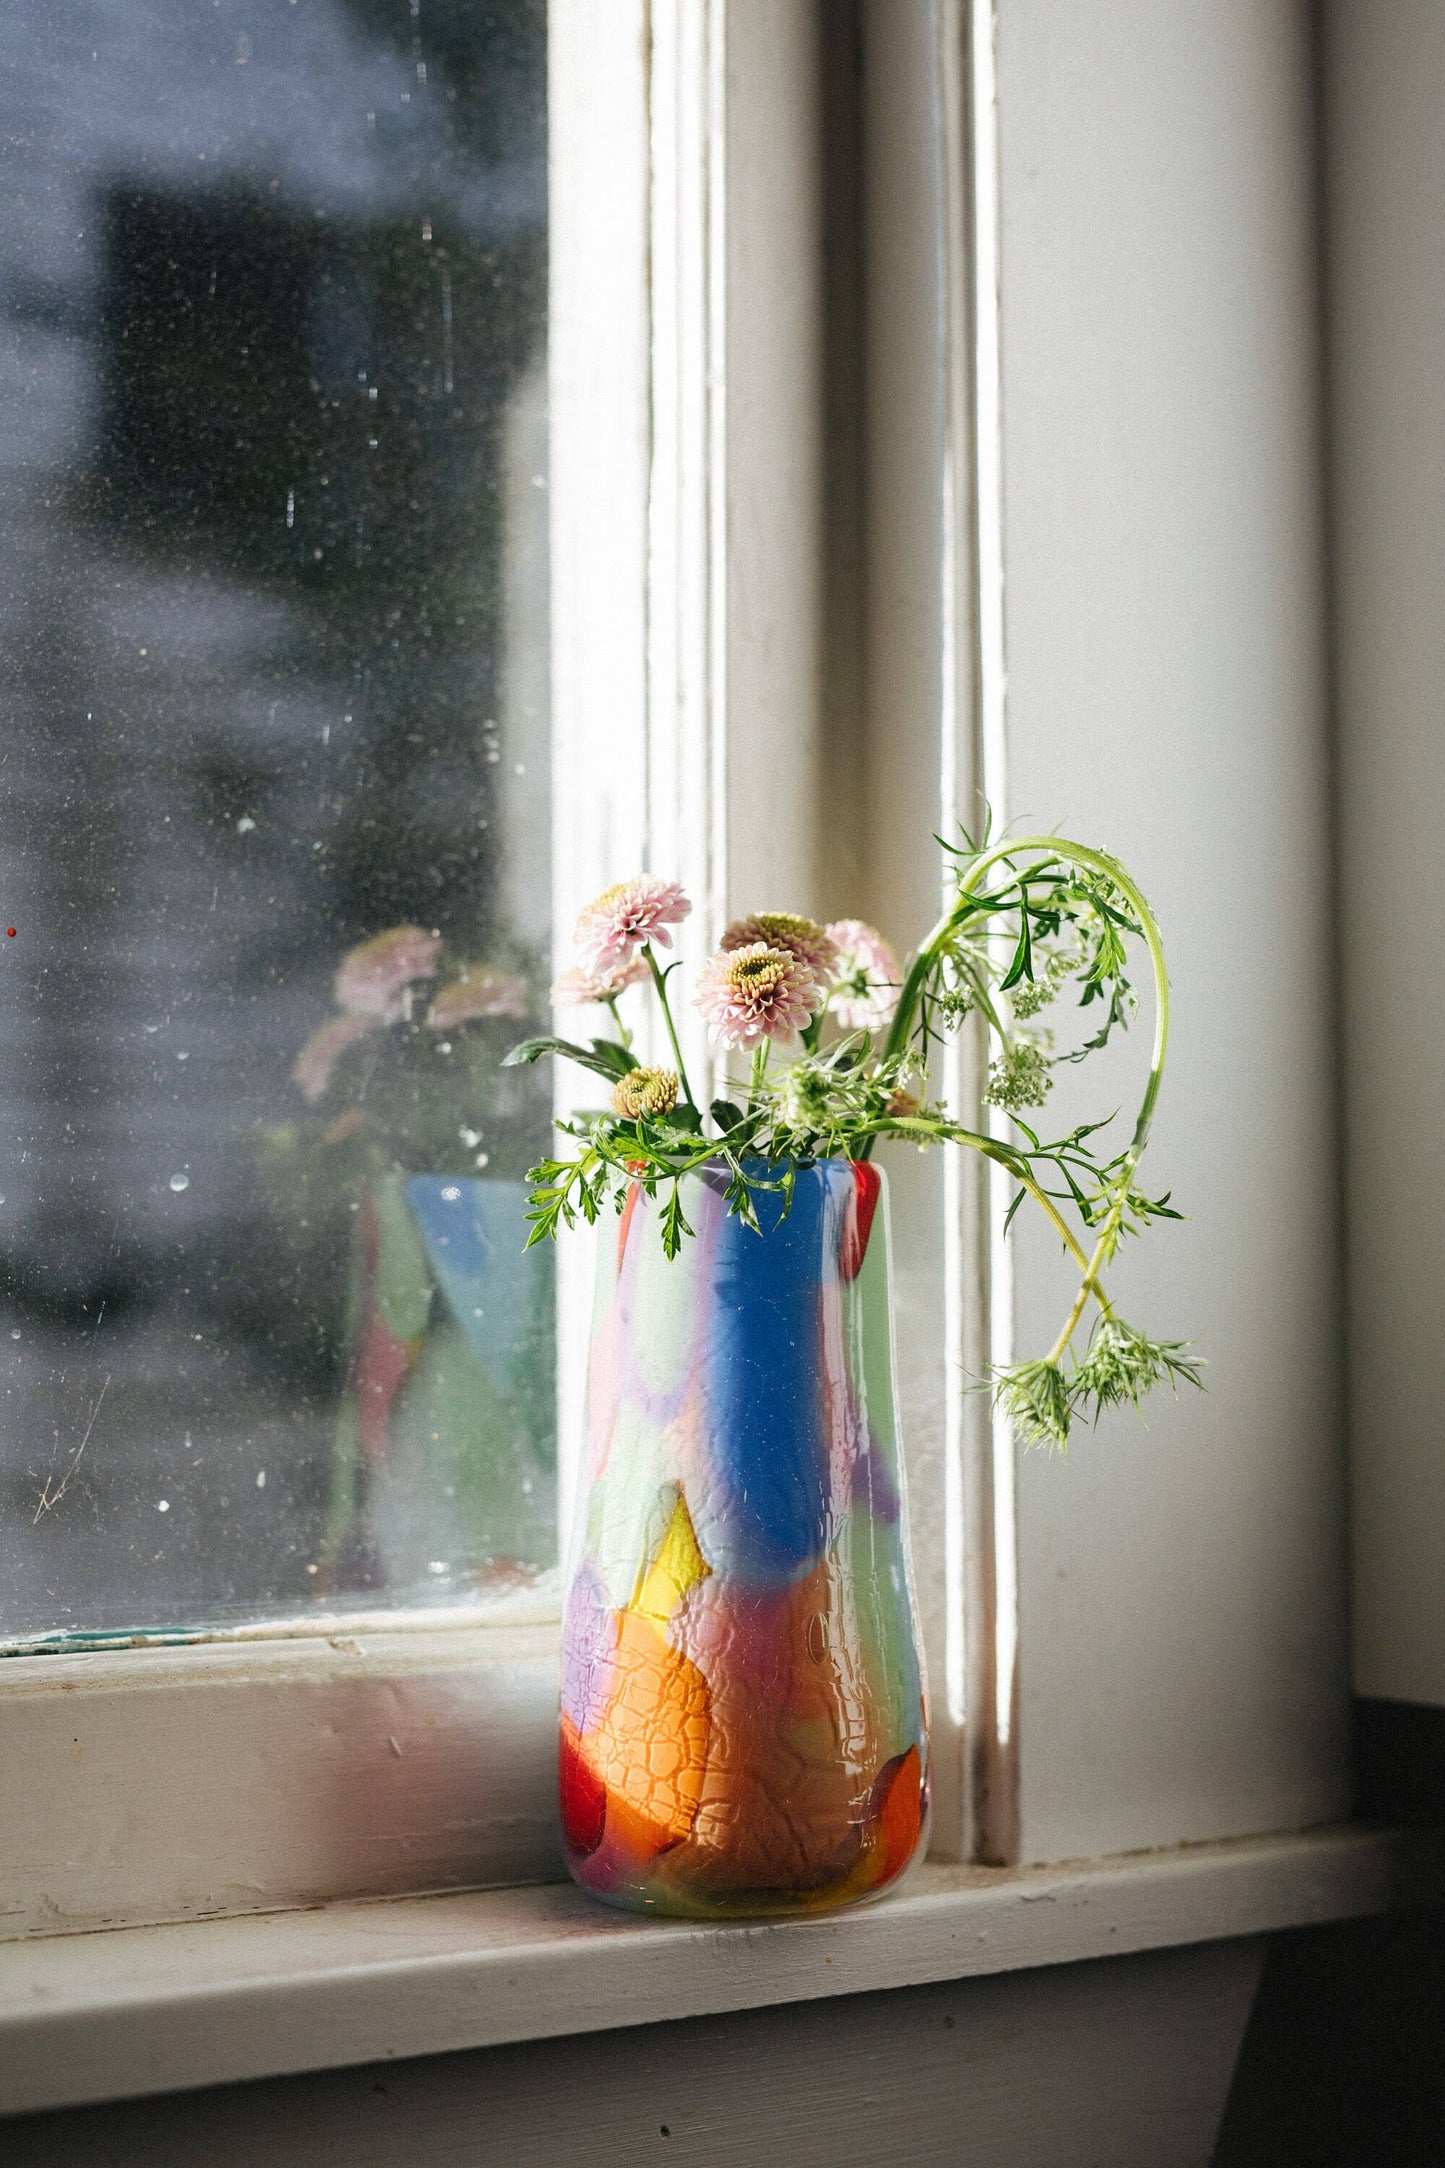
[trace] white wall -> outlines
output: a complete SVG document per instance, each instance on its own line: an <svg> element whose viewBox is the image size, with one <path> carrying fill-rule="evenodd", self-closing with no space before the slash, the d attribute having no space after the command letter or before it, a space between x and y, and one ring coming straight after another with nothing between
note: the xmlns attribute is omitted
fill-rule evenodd
<svg viewBox="0 0 1445 2168"><path fill-rule="evenodd" d="M1361 1694L1445 1704L1445 1423L1440 1415L1440 1230L1445 1221L1441 1104L1445 1059L1445 944L1439 931L1437 892L1445 860L1445 11L1436 0L1331 0L1325 8L1331 417L1344 986L1355 1680Z"/></svg>
<svg viewBox="0 0 1445 2168"><path fill-rule="evenodd" d="M1345 1593L1338 1359L1324 640L1310 60L1304 9L1284 0L1000 0L999 55L1006 608L1010 816L1060 822L1129 862L1162 917L1172 962L1178 1032L1147 1178L1192 1216L1114 1274L1126 1311L1157 1333L1198 1337L1210 1390L1081 1435L1065 1460L1027 1453L1019 1470L1023 1857L1065 1857L1322 1821L1344 1810ZM1053 1244L1031 1230L1018 1235L1018 1351L1042 1351L1053 1337L1065 1289ZM1137 1087L1144 1032L1108 1091L1110 1105Z"/></svg>

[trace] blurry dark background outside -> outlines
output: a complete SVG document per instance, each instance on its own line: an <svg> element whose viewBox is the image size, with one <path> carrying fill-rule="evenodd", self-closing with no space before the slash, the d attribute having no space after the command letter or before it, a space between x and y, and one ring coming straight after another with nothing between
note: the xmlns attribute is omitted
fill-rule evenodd
<svg viewBox="0 0 1445 2168"><path fill-rule="evenodd" d="M344 1343L347 1197L268 1176L265 1137L304 1112L290 1074L298 1049L329 1011L336 962L352 943L408 920L540 980L548 941L545 479L546 103L545 0L9 0L0 34L0 917L0 1131L0 1635L217 1622L311 1607ZM453 1558L432 1595L465 1596L472 1560ZM537 1085L524 1126L546 1136Z"/></svg>

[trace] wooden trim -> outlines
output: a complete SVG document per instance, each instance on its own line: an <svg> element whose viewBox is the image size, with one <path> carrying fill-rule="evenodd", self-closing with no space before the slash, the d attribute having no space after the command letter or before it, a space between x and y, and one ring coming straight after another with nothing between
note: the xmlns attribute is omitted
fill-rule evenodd
<svg viewBox="0 0 1445 2168"><path fill-rule="evenodd" d="M321 1912L132 1930L0 1949L0 2113L183 2089L279 2074L574 2034L1228 1939L1372 1913L1439 1893L1445 1864L1439 1840L1347 1829L1046 1869L921 1868L904 1892L855 1913L779 1924L718 1927L630 1918L595 1905L569 1886L333 1907Z"/></svg>
<svg viewBox="0 0 1445 2168"><path fill-rule="evenodd" d="M866 910L904 948L935 920L947 890L945 867L927 837L979 826L985 799L1001 807L1001 596L984 571L998 560L997 489L981 490L979 442L998 427L994 191L976 186L976 158L993 156L991 73L978 66L977 41L988 51L993 17L986 0L937 0L903 11L890 0L863 0L864 398ZM919 1578L928 1662L937 1790L933 1844L938 1858L1008 1861L1017 1848L1016 1621L1012 1438L996 1428L986 1396L960 1390L1000 1356L996 1328L1008 1315L1004 1246L994 1238L1006 1203L974 1156L947 1153L926 1162L896 1154L893 1177L909 1468ZM959 1119L980 1126L987 1043L977 1029L948 1051L937 1084Z"/></svg>
<svg viewBox="0 0 1445 2168"><path fill-rule="evenodd" d="M818 16L807 0L550 0L549 366L554 922L564 951L577 908L606 883L643 864L681 876L698 905L681 946L692 961L713 946L732 903L812 902L821 632L821 168ZM372 1619L310 1622L186 1645L14 1659L0 1670L0 1939L555 1876L556 1625ZM580 1233L559 1252L559 1435L562 1496L570 1499L591 1307L591 1246ZM761 810L730 824L730 794L746 804L766 774ZM695 1019L683 1012L700 1078L708 1057ZM559 1107L579 1085L560 1073Z"/></svg>
<svg viewBox="0 0 1445 2168"><path fill-rule="evenodd" d="M13 1659L4 1668L3 1751L0 1755L0 1939L233 1913L560 1875L554 1786L558 1627L551 1625L367 1633L343 1629L328 1637Z"/></svg>

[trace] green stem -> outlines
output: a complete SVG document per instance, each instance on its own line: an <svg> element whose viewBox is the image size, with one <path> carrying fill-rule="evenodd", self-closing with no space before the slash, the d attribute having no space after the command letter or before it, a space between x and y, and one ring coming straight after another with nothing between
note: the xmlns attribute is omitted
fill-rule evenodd
<svg viewBox="0 0 1445 2168"><path fill-rule="evenodd" d="M1047 1361L1057 1364L1065 1352L1092 1294L1108 1316L1110 1311L1098 1278L1115 1242L1135 1170L1147 1143L1161 1086L1169 1036L1170 1000L1162 937L1153 913L1133 878L1108 855L1053 835L1004 842L977 857L960 886L957 901L922 944L907 975L884 1055L900 1053L908 1044L924 988L959 926L970 916L980 883L993 866L1026 853L1042 853L1103 875L1127 900L1137 916L1150 957L1156 999L1155 1030L1149 1070L1129 1149L1123 1160L1112 1203L1091 1255L1084 1261L1079 1246L1070 1241L1071 1252L1086 1264L1079 1291ZM1026 909L1020 877L1020 909ZM1040 1202L1043 1195L1025 1183Z"/></svg>
<svg viewBox="0 0 1445 2168"><path fill-rule="evenodd" d="M667 995L664 974L658 966L651 944L645 943L641 951L648 965L661 1005L664 1019L677 1066L677 1071L684 1099L689 1106L696 1109Z"/></svg>
<svg viewBox="0 0 1445 2168"><path fill-rule="evenodd" d="M624 1048L630 1050L632 1045L632 1034L621 1018L616 996L605 996L605 1004L611 1014L616 1032L620 1043Z"/></svg>
<svg viewBox="0 0 1445 2168"><path fill-rule="evenodd" d="M765 1038L755 1047L752 1055L748 1102L748 1111L751 1115L757 1110L771 1050L769 1041Z"/></svg>

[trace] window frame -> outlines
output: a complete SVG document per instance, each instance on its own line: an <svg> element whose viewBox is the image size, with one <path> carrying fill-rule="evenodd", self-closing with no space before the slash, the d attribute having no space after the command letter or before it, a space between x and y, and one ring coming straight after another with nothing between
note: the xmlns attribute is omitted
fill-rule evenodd
<svg viewBox="0 0 1445 2168"><path fill-rule="evenodd" d="M969 397L945 414L944 386L973 382L959 347L973 319L958 286L969 248L962 228L947 236L948 280L935 282L941 203L961 202L964 0L893 14L862 6L830 21L807 0L550 0L549 354L555 926L630 864L680 875L696 903L679 948L695 966L734 911L778 903L828 909L823 818L866 830L865 909L905 929L877 869L918 858L913 806L867 799L869 717L901 717L927 773L961 783L957 745L974 733L973 672L946 674L948 642L972 644ZM532 1604L467 1621L415 1614L284 1622L83 1654L11 1656L1 1667L0 1938L557 1876L553 1767L558 1620ZM827 523L843 468L855 518L922 398L939 421L845 550L924 552L933 603L924 662L890 649L844 684L828 646L839 542ZM985 1636L963 1628L959 1609L991 1585L977 1558L945 1565L935 1529L959 1530L963 1434L914 1456L914 1537L925 1561L924 1632L934 1679ZM840 159L864 176L842 254L871 282L870 323L901 309L909 337L857 393L859 427L829 439L826 382L863 317L863 294L825 295L825 188ZM944 1857L966 1857L977 1842L962 1772L963 1709L953 1688L933 1696L940 1783L934 1842ZM558 1348L586 1347L591 1253L578 1235L559 1254ZM965 1177L948 1185L953 1270L982 1292L987 1262L972 1247L986 1201ZM950 1313L927 1308L929 1430L945 1433ZM564 1440L581 1430L582 1368L564 1357L559 1395L563 1501L571 1490ZM902 1203L904 1273L924 1281L939 1226ZM881 238L901 220L908 239L909 291ZM707 1072L700 1023L689 1019L688 1060ZM901 136L885 123L899 97L912 107ZM932 783L924 832L945 814Z"/></svg>

